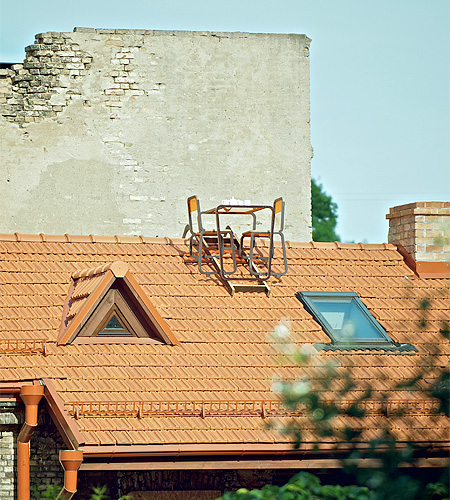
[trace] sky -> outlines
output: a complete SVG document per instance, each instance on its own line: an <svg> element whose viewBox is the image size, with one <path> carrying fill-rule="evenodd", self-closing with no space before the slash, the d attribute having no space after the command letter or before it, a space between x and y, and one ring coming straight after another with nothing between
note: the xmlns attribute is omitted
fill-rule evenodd
<svg viewBox="0 0 450 500"><path fill-rule="evenodd" d="M204 31L239 31L257 33L302 33L312 39L310 54L311 82L311 139L314 152L312 175L338 205L338 233L343 241L378 243L387 241L388 226L385 216L390 207L418 201L450 201L450 0L442 0L144 0L103 0L68 2L58 0L22 1L0 0L0 62L22 62L25 56L24 47L33 43L35 34L48 31L73 31L74 27Z"/></svg>

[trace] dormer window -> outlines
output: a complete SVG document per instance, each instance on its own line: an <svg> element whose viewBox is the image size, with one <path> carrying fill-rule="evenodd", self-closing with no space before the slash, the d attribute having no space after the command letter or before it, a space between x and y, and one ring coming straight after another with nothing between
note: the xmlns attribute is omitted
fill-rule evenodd
<svg viewBox="0 0 450 500"><path fill-rule="evenodd" d="M388 350L397 349L418 351L415 347L405 344L400 345L392 340L384 329L376 320L355 292L299 292L295 295L303 304L305 308L321 326L332 342L329 346L341 349L361 349L380 348ZM321 348L326 348L327 344L317 344Z"/></svg>
<svg viewBox="0 0 450 500"><path fill-rule="evenodd" d="M166 323L129 270L126 263L117 261L94 269L88 269L74 273L64 307L60 331L58 338L58 345L88 343L141 343L166 344L177 345L178 341Z"/></svg>

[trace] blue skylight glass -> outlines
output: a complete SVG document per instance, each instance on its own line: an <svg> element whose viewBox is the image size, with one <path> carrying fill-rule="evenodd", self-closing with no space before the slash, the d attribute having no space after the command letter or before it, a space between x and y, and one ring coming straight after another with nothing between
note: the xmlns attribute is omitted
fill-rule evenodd
<svg viewBox="0 0 450 500"><path fill-rule="evenodd" d="M380 345L393 344L393 342L385 331L371 314L355 292L298 292L297 297L304 304L305 308L323 328L332 341L337 344L358 345Z"/></svg>

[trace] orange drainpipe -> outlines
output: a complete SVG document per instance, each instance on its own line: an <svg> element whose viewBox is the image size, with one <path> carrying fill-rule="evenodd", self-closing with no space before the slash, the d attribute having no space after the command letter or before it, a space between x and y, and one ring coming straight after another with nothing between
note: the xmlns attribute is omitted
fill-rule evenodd
<svg viewBox="0 0 450 500"><path fill-rule="evenodd" d="M19 394L25 405L25 422L22 427L18 437L17 450L17 464L18 500L30 500L30 439L37 425L38 411L38 405L44 394L44 386L40 385L32 385L28 386L21 386Z"/></svg>
<svg viewBox="0 0 450 500"><path fill-rule="evenodd" d="M83 452L78 450L60 450L60 461L65 471L64 480L64 485L57 498L57 500L70 500L77 491L77 472L83 460Z"/></svg>

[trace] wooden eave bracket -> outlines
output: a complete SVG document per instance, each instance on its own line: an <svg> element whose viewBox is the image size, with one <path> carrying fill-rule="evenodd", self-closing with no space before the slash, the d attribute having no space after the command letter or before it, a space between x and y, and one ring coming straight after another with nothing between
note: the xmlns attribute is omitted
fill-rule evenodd
<svg viewBox="0 0 450 500"><path fill-rule="evenodd" d="M65 408L64 404L58 394L52 383L49 379L43 379L44 387L44 396L48 406L50 415L62 438L67 447L73 449L77 449L85 444L85 440L74 421Z"/></svg>
<svg viewBox="0 0 450 500"><path fill-rule="evenodd" d="M103 266L90 270L78 271L72 277L72 281L63 309L63 313L60 330L57 341L57 345L64 345L71 342L75 339L106 295L116 280L119 280L124 287L137 304L146 321L152 326L157 334L164 343L178 346L179 342L165 321L161 316L136 280L128 269L128 265L124 262L116 261L111 264ZM77 279L90 278L100 274L105 274L93 292L92 291L80 310L72 321L67 327L67 318L70 311L73 294L75 290Z"/></svg>

